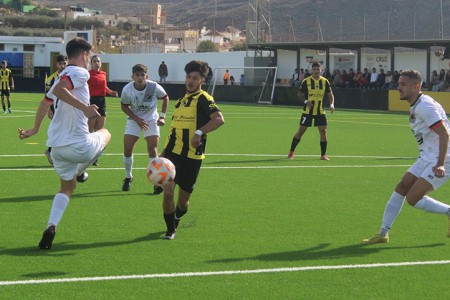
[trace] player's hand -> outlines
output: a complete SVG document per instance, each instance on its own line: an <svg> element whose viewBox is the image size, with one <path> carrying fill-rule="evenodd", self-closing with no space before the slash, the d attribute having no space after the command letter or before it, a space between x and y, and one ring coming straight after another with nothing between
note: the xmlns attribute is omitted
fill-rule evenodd
<svg viewBox="0 0 450 300"><path fill-rule="evenodd" d="M315 105L310 101L309 100L306 104L306 106L310 107L311 108Z"/></svg>
<svg viewBox="0 0 450 300"><path fill-rule="evenodd" d="M434 173L436 177L441 178L445 176L445 168L442 164L442 166L439 166L437 165L433 167L432 170Z"/></svg>
<svg viewBox="0 0 450 300"><path fill-rule="evenodd" d="M165 119L160 117L159 119L158 117L157 124L159 126L164 126L165 124Z"/></svg>
<svg viewBox="0 0 450 300"><path fill-rule="evenodd" d="M20 139L24 139L34 135L38 132L37 130L33 128L25 130L20 128L18 129L19 137Z"/></svg>
<svg viewBox="0 0 450 300"><path fill-rule="evenodd" d="M14 91L14 85L13 85L10 87L12 91L13 89Z"/></svg>
<svg viewBox="0 0 450 300"><path fill-rule="evenodd" d="M202 145L201 138L201 136L196 134L195 133L191 141L191 143L192 147L197 148Z"/></svg>
<svg viewBox="0 0 450 300"><path fill-rule="evenodd" d="M87 105L83 111L86 117L91 118L93 118L101 115L98 112L98 106L94 105L89 105L88 107Z"/></svg>
<svg viewBox="0 0 450 300"><path fill-rule="evenodd" d="M335 104L331 104L330 107L330 111L332 115L334 111L335 110L334 105Z"/></svg>
<svg viewBox="0 0 450 300"><path fill-rule="evenodd" d="M112 94L111 95L115 97L118 97L118 92L116 91L112 91Z"/></svg>
<svg viewBox="0 0 450 300"><path fill-rule="evenodd" d="M149 128L149 124L144 120L140 118L137 118L136 122L141 129L146 130Z"/></svg>

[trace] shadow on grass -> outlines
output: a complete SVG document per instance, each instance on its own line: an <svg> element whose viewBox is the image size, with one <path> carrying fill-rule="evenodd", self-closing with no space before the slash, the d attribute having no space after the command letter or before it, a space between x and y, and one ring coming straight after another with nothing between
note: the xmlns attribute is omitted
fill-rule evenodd
<svg viewBox="0 0 450 300"><path fill-rule="evenodd" d="M147 193L131 193L127 192L126 194L119 190L113 190L115 191L96 192L82 193L84 192L78 193L75 190L75 194L71 197L71 201L76 201L77 198L93 198L101 196L104 197L116 197L141 196L147 197L150 196L161 196L163 195L158 195L151 193L153 192ZM4 198L0 199L0 203L17 203L28 202L53 200L56 195L53 194L49 195L44 195L28 196L22 197L24 196Z"/></svg>
<svg viewBox="0 0 450 300"><path fill-rule="evenodd" d="M19 256L52 256L56 257L63 256L71 256L77 254L69 251L85 250L98 248L113 247L158 240L162 241L161 236L166 232L156 232L148 235L137 238L131 240L119 241L104 242L87 244L77 244L69 242L58 243L56 239L53 244L52 249L48 250L42 250L37 247L38 241L36 241L36 246L28 247L5 249L0 249L0 255Z"/></svg>
<svg viewBox="0 0 450 300"><path fill-rule="evenodd" d="M396 247L380 245L366 245L358 244L329 249L326 249L333 244L325 243L311 248L295 251L279 252L267 254L261 254L251 257L231 258L212 260L206 261L209 263L227 263L238 262L248 260L271 261L302 261L326 259L340 259L350 257L361 257L383 251L390 251L410 249L422 249L445 246L444 243L406 247Z"/></svg>

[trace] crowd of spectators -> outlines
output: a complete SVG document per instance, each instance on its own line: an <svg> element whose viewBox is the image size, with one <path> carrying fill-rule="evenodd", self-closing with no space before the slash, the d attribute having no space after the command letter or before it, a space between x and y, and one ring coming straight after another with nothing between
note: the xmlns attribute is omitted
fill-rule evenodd
<svg viewBox="0 0 450 300"><path fill-rule="evenodd" d="M345 70L335 69L332 73L325 67L323 71L322 76L328 79L333 88L348 88L371 89L394 90L398 88L398 81L401 71L387 71L386 73L382 67L378 71L375 67L370 70L365 67L363 71L351 69ZM425 83L423 88L432 91L450 91L450 69L446 71L441 68L439 75L436 70L432 71L429 84ZM297 86L301 83L303 79L311 75L308 70L309 69L296 69L293 75L291 82L291 86Z"/></svg>

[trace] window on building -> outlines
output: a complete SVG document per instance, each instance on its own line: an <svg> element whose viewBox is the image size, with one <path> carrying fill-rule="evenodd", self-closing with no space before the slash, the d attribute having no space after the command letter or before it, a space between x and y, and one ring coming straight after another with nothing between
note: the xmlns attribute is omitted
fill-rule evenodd
<svg viewBox="0 0 450 300"><path fill-rule="evenodd" d="M4 47L5 49L4 45L5 46L4 44L0 44L0 51L4 51Z"/></svg>
<svg viewBox="0 0 450 300"><path fill-rule="evenodd" d="M24 44L23 47L23 51L30 52L34 52L35 50L35 45L28 44Z"/></svg>

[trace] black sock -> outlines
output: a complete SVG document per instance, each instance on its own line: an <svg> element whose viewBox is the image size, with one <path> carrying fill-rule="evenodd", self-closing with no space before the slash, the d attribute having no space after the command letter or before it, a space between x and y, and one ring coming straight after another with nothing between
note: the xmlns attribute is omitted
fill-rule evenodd
<svg viewBox="0 0 450 300"><path fill-rule="evenodd" d="M176 209L175 218L179 220L183 216L187 213L187 209L186 211L182 211L177 205Z"/></svg>
<svg viewBox="0 0 450 300"><path fill-rule="evenodd" d="M327 141L322 142L321 140L320 144L321 150L321 155L325 155L326 154L327 146Z"/></svg>
<svg viewBox="0 0 450 300"><path fill-rule="evenodd" d="M294 151L298 144L299 144L300 140L301 139L295 139L297 138L293 137L291 145L290 151Z"/></svg>
<svg viewBox="0 0 450 300"><path fill-rule="evenodd" d="M164 212L164 218L166 223L167 229L167 231L171 232L175 232L175 211L169 214L165 214Z"/></svg>
<svg viewBox="0 0 450 300"><path fill-rule="evenodd" d="M52 149L52 147L48 147L48 152L50 153Z"/></svg>
<svg viewBox="0 0 450 300"><path fill-rule="evenodd" d="M6 109L5 105L2 105L4 111L6 111Z"/></svg>

